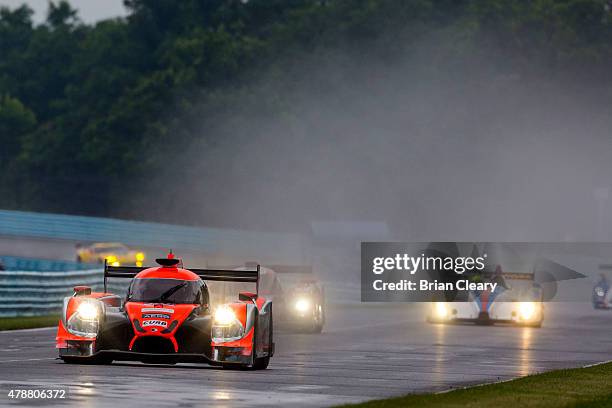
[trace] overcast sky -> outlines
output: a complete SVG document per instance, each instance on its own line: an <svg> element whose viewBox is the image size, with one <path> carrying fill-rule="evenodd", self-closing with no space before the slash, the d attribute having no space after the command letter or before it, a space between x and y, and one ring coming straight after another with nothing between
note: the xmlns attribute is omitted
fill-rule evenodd
<svg viewBox="0 0 612 408"><path fill-rule="evenodd" d="M73 7L79 10L79 16L85 22L89 23L108 18L125 15L126 11L123 5L123 0L69 0ZM48 7L48 0L0 0L0 6L7 6L10 8L14 8L26 2L35 12L34 18L36 22L44 21Z"/></svg>

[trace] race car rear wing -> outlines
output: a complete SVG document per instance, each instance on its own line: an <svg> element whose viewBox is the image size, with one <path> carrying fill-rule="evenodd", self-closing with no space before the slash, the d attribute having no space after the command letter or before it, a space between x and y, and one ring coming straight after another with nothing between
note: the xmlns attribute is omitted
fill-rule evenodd
<svg viewBox="0 0 612 408"><path fill-rule="evenodd" d="M256 295L259 291L260 267L258 263L255 270L212 269L188 269L199 276L202 280L215 281L238 282L250 282L256 284ZM104 292L107 292L107 278L134 278L140 272L150 267L122 266L109 266L105 259L104 266Z"/></svg>
<svg viewBox="0 0 612 408"><path fill-rule="evenodd" d="M535 280L535 273L519 272L504 272L500 273L494 272L486 272L482 274L485 277L489 278L497 276L500 276L506 279L513 280Z"/></svg>

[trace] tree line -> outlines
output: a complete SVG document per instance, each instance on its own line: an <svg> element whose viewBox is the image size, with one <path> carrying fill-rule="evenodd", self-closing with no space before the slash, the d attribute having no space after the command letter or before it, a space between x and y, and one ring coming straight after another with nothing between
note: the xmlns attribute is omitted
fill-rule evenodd
<svg viewBox="0 0 612 408"><path fill-rule="evenodd" d="M116 209L110 197L135 191L147 182L148 175L166 165L168 157L177 158L196 141L202 146L212 146L220 139L234 137L222 124L230 117L240 116L242 110L256 109L263 116L276 117L290 114L296 95L290 93L296 75L305 75L299 68L300 61L342 54L357 66L362 58L394 63L398 55L409 53L419 41L443 33L445 73L453 76L453 64L480 54L495 56L495 74L508 73L598 89L603 103L609 102L612 79L612 2L600 0L419 0L405 1L383 0L125 0L128 16L85 25L66 1L51 1L45 21L34 24L29 7L0 8L0 208L112 216L127 215Z"/></svg>

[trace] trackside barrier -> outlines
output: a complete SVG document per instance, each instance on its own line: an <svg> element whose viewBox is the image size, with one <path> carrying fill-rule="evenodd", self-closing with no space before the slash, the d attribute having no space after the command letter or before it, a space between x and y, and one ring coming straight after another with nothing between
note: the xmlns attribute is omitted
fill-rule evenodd
<svg viewBox="0 0 612 408"><path fill-rule="evenodd" d="M23 271L0 271L0 317L30 316L56 314L61 311L63 298L72 294L74 285L86 285L91 286L93 290L102 290L103 282L103 269L94 270L55 272ZM108 290L114 293L121 294L125 293L129 282L119 282L109 281Z"/></svg>
<svg viewBox="0 0 612 408"><path fill-rule="evenodd" d="M58 272L99 268L99 265L95 264L89 264L79 263L75 261L29 258L10 256L0 256L0 260L3 264L6 270L13 271L53 271Z"/></svg>
<svg viewBox="0 0 612 408"><path fill-rule="evenodd" d="M196 227L94 217L39 213L5 210L0 210L0 235L9 236L31 237L96 242L122 242L128 245L179 249L199 252L205 254L222 254L259 259L263 257L274 258L277 263L300 263L304 261L305 243L301 235L289 233L276 233L229 229Z"/></svg>
<svg viewBox="0 0 612 408"><path fill-rule="evenodd" d="M74 285L89 285L95 291L103 291L103 269L92 269L90 270L56 272L26 271L0 271L0 318L8 317L47 315L61 313L63 297L72 295ZM342 304L359 303L359 285L350 285L330 281L322 283L325 285L329 303ZM124 295L131 280L110 278L108 282L108 291L120 295Z"/></svg>

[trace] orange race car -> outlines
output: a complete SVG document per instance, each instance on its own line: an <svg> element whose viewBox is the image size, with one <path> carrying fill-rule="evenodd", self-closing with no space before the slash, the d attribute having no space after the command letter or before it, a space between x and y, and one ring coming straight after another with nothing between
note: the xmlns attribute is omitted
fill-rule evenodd
<svg viewBox="0 0 612 408"><path fill-rule="evenodd" d="M98 293L85 286L75 286L73 296L65 298L62 316L59 325L56 340L60 358L68 363L110 363L117 360L127 360L155 363L201 362L221 366L248 367L254 369L265 369L274 353L272 301L258 295L260 265L253 270L184 269L181 262L170 253L167 258L157 259L158 267L122 267L104 266L104 292ZM211 306L207 281L246 282L255 283L255 292L240 292L237 301ZM119 296L106 291L106 280L112 278L132 278L125 301Z"/></svg>

